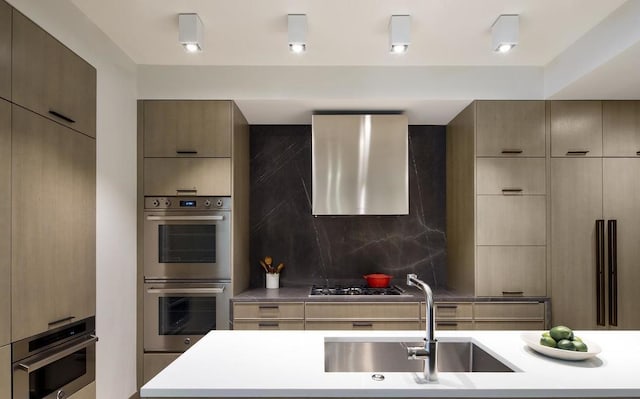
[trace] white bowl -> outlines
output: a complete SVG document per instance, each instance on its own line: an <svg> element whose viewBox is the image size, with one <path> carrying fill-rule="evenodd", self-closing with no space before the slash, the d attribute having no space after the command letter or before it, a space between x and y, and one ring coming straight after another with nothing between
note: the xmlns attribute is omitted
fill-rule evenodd
<svg viewBox="0 0 640 399"><path fill-rule="evenodd" d="M538 333L525 333L520 336L526 344L532 349L537 352L547 356L559 359L575 361L588 359L595 356L601 352L601 348L593 342L582 340L588 348L588 352L582 352L559 349L546 346L540 344L540 339L542 335L542 332Z"/></svg>

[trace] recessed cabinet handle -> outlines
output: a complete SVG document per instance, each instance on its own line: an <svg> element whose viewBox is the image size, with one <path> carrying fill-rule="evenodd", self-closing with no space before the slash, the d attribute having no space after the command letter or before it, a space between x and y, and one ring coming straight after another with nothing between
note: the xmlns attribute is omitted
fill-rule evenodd
<svg viewBox="0 0 640 399"><path fill-rule="evenodd" d="M195 194L197 193L197 189L195 187L191 189L176 189L177 196L178 195L191 194Z"/></svg>
<svg viewBox="0 0 640 399"><path fill-rule="evenodd" d="M455 322L437 322L435 323L439 326L456 326L459 324Z"/></svg>
<svg viewBox="0 0 640 399"><path fill-rule="evenodd" d="M176 154L183 155L194 155L199 153L195 150L176 150Z"/></svg>
<svg viewBox="0 0 640 399"><path fill-rule="evenodd" d="M636 155L640 156L640 151L638 151L637 150Z"/></svg>
<svg viewBox="0 0 640 399"><path fill-rule="evenodd" d="M587 150L574 150L570 151L567 151L566 155L585 155L590 152Z"/></svg>
<svg viewBox="0 0 640 399"><path fill-rule="evenodd" d="M279 327L279 323L277 322L261 322L257 324L259 325L257 326L262 327Z"/></svg>
<svg viewBox="0 0 640 399"><path fill-rule="evenodd" d="M458 306L456 305L437 305L436 308L439 309L457 309Z"/></svg>
<svg viewBox="0 0 640 399"><path fill-rule="evenodd" d="M258 309L259 308L261 310L266 310L271 309L269 310L279 309L279 305L259 305Z"/></svg>
<svg viewBox="0 0 640 399"><path fill-rule="evenodd" d="M373 323L371 322L353 322L352 325L354 327L372 327L373 325Z"/></svg>
<svg viewBox="0 0 640 399"><path fill-rule="evenodd" d="M502 291L502 294L505 295L521 296L523 295L523 291Z"/></svg>
<svg viewBox="0 0 640 399"><path fill-rule="evenodd" d="M504 149L500 152L503 154L519 154L523 153L523 150L519 149Z"/></svg>
<svg viewBox="0 0 640 399"><path fill-rule="evenodd" d="M68 117L63 114L51 109L47 112L52 115L69 123L75 123L76 121L71 118Z"/></svg>
<svg viewBox="0 0 640 399"><path fill-rule="evenodd" d="M503 188L502 190L503 194L511 194L522 193L524 189L520 188Z"/></svg>
<svg viewBox="0 0 640 399"><path fill-rule="evenodd" d="M74 316L70 316L57 320L53 321L48 323L48 326L51 326L63 323L69 321L73 320L76 317Z"/></svg>

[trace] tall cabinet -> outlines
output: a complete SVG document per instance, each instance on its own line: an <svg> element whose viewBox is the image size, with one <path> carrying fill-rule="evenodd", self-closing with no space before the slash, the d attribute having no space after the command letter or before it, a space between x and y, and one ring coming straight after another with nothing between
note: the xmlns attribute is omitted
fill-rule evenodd
<svg viewBox="0 0 640 399"><path fill-rule="evenodd" d="M11 245L11 107L9 103L0 99L0 347L11 343L11 257L10 253Z"/></svg>
<svg viewBox="0 0 640 399"><path fill-rule="evenodd" d="M10 99L11 95L11 47L12 15L12 9L7 3L2 0L0 0L0 98Z"/></svg>
<svg viewBox="0 0 640 399"><path fill-rule="evenodd" d="M554 324L565 324L578 329L608 328L635 329L640 328L640 315L637 311L638 301L635 294L640 276L640 270L637 266L640 250L637 240L640 234L640 181L637 177L640 171L640 101L551 101L550 116L552 154L551 163L551 213L552 311Z"/></svg>

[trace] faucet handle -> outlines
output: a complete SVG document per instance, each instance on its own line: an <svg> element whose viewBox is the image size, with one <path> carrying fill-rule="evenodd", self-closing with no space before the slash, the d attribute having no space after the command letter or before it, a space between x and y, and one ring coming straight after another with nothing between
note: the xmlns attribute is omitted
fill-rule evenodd
<svg viewBox="0 0 640 399"><path fill-rule="evenodd" d="M407 274L407 286L412 286L416 285L410 280L414 279L417 279L417 275L415 274Z"/></svg>

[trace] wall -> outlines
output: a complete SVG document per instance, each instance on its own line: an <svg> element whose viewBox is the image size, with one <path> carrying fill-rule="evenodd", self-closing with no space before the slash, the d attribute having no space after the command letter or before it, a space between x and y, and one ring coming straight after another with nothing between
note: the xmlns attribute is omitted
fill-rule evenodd
<svg viewBox="0 0 640 399"><path fill-rule="evenodd" d="M276 263L285 262L285 268L281 275L281 286L289 286L316 283L353 281L363 283L361 276L368 273L383 272L395 276L395 282L401 282L406 273L416 273L434 287L446 285L445 198L445 126L409 126L409 160L410 214L405 216L312 217L311 212L311 125L252 125L251 130L251 192L250 196L251 252L251 287L264 287L264 274L257 261L267 255L272 256Z"/></svg>
<svg viewBox="0 0 640 399"><path fill-rule="evenodd" d="M100 340L97 346L97 399L115 399L128 398L136 391L136 312L136 247L136 113L136 65L68 0L8 0L10 4L42 27L94 66L97 70L97 330Z"/></svg>

